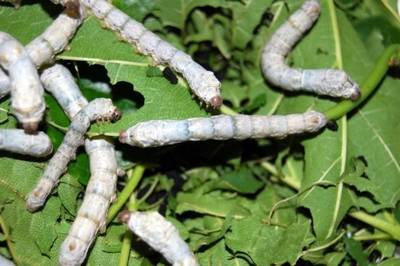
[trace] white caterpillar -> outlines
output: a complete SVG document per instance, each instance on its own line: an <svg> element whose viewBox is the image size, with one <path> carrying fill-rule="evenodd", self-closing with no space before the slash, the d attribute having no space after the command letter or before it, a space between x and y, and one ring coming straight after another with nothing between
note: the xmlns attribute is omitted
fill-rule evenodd
<svg viewBox="0 0 400 266"><path fill-rule="evenodd" d="M156 35L144 27L144 25L134 20L105 0L80 0L82 4L92 11L95 16L104 22L107 27L114 31L118 32L124 40L136 46L141 54L151 55L155 62L161 64L167 64L176 71L181 73L187 81L194 94L198 96L201 100L215 108L219 108L222 103L220 92L220 83L213 73L213 72L205 70L202 66L195 62L190 56L183 52L178 50L169 43L161 39ZM65 5L66 0L53 0L53 2L60 3Z"/></svg>
<svg viewBox="0 0 400 266"><path fill-rule="evenodd" d="M285 64L285 58L294 46L302 37L305 32L310 29L319 16L320 12L320 4L318 0L309 0L304 3L300 9L290 16L288 20L275 32L264 48L261 64L265 76L271 83L284 89L292 91L303 90L313 92L321 95L325 95L348 98L355 100L360 97L360 91L358 86L344 71L332 69L306 70L295 68L291 68Z"/></svg>
<svg viewBox="0 0 400 266"><path fill-rule="evenodd" d="M121 221L127 224L130 230L138 236L151 247L162 254L168 262L175 266L195 266L199 265L194 255L185 241L180 237L179 232L174 225L169 222L161 215L157 212L123 212L120 216Z"/></svg>
<svg viewBox="0 0 400 266"><path fill-rule="evenodd" d="M0 150L9 151L15 153L37 157L43 157L49 155L52 151L52 144L49 138L46 134L42 132L38 132L37 134L33 135L26 134L23 130L15 129L0 129Z"/></svg>
<svg viewBox="0 0 400 266"><path fill-rule="evenodd" d="M84 141L84 136L92 121L107 120L115 121L120 118L120 113L115 106L113 106L110 99L98 98L91 102L74 117L71 123L62 143L55 154L51 159L38 183L32 192L27 196L27 209L32 212L41 207L44 203L47 197L58 182L60 176L67 170L67 166L70 160L75 158L76 150Z"/></svg>
<svg viewBox="0 0 400 266"><path fill-rule="evenodd" d="M70 40L74 35L77 29L80 25L84 16L83 14L77 18L69 16L67 10L58 16L54 21L43 33L33 40L26 46L26 50L32 60L37 67L39 67L46 63L51 63L55 55L63 51L67 46Z"/></svg>
<svg viewBox="0 0 400 266"><path fill-rule="evenodd" d="M45 110L45 104L43 94L43 89L36 69L24 48L20 43L8 34L0 31L0 63L3 68L7 70L10 79L11 103L11 111L22 125L26 132L35 132L42 117Z"/></svg>
<svg viewBox="0 0 400 266"><path fill-rule="evenodd" d="M106 216L109 206L115 197L116 184L117 178L117 164L115 154L114 146L106 140L100 139L90 140L86 139L85 144L85 148L90 160L91 177L85 193L84 199L73 224L66 239L62 242L59 259L60 265L66 266L75 265L81 265L85 258L89 248L95 239L97 232L105 230ZM87 100L82 94L75 82L73 77L69 71L63 66L58 64L43 71L41 78L46 90L50 92L57 100L66 114L71 119L83 108L88 104Z"/></svg>
<svg viewBox="0 0 400 266"><path fill-rule="evenodd" d="M117 163L115 157L114 146L108 142L102 139L86 140L85 147L90 159L90 163L91 177L85 193L85 197L67 237L63 242L61 246L59 260L60 265L65 266L70 266L81 265L85 259L89 248L95 239L97 234L98 230L104 232L106 224L106 217L109 206L115 197L117 177Z"/></svg>
<svg viewBox="0 0 400 266"><path fill-rule="evenodd" d="M76 18L70 17L65 10L65 13L59 15L57 19L39 36L30 42L25 48L26 51L32 61L36 66L38 68L44 64L47 64L51 62L56 54L64 50L75 33L82 21L82 17ZM8 94L10 90L9 84L10 84L9 78L0 68L0 98L1 98Z"/></svg>
<svg viewBox="0 0 400 266"><path fill-rule="evenodd" d="M206 118L193 118L185 120L153 120L139 123L125 131L121 133L119 139L121 143L126 143L133 146L146 147L152 147L168 145L188 141L216 140L259 138L269 137L282 138L292 134L297 134L307 132L316 132L326 125L327 121L326 117L321 113L311 111L303 114L292 114L284 116L278 115L273 116L245 115L237 115L233 116L225 115L219 115Z"/></svg>
<svg viewBox="0 0 400 266"><path fill-rule="evenodd" d="M63 66L59 64L55 64L55 65L44 70L41 75L41 80L45 89L51 93L56 99L64 111L68 116L71 119L84 107L89 103L84 96L83 96L75 82L75 81L69 70Z"/></svg>

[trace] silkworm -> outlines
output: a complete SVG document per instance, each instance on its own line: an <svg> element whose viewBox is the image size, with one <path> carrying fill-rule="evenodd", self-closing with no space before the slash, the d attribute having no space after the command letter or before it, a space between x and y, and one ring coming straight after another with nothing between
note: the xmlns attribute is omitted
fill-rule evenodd
<svg viewBox="0 0 400 266"><path fill-rule="evenodd" d="M134 20L111 4L104 0L81 0L81 3L91 10L96 17L103 21L106 26L112 30L118 32L124 40L136 46L139 52L146 55L151 55L155 62L159 64L167 64L176 71L181 73L186 80L194 94L207 104L215 108L219 108L222 103L220 92L220 83L213 73L213 72L205 70L202 66L195 62L190 56L183 52L178 50L167 42L162 40L156 35L144 27L144 25Z"/></svg>
<svg viewBox="0 0 400 266"><path fill-rule="evenodd" d="M7 70L10 79L10 83L9 87L11 92L11 111L22 125L26 132L35 132L42 117L45 110L45 104L43 96L43 89L36 69L24 48L20 43L8 34L0 31L0 63L5 70Z"/></svg>
<svg viewBox="0 0 400 266"><path fill-rule="evenodd" d="M83 202L79 210L76 218L71 228L67 237L63 242L61 246L59 259L60 265L66 266L77 265L81 265L85 258L89 248L96 237L98 230L105 231L107 213L110 203L114 200L115 196L117 177L117 165L114 148L112 144L102 139L85 140L85 149L89 156L90 162L91 177L84 196Z"/></svg>
<svg viewBox="0 0 400 266"><path fill-rule="evenodd" d="M89 103L84 96L83 96L75 82L75 81L69 70L63 66L59 64L55 64L54 66L48 68L43 71L40 77L45 90L50 92L56 99L66 114L71 119L84 107Z"/></svg>
<svg viewBox="0 0 400 266"><path fill-rule="evenodd" d="M32 60L37 67L39 67L45 63L49 63L53 60L55 55L63 51L67 46L69 42L74 35L77 29L80 25L84 16L83 14L77 18L76 17L72 17L67 13L72 11L66 10L64 13L60 14L48 28L40 35L33 40L26 46L26 50Z"/></svg>
<svg viewBox="0 0 400 266"><path fill-rule="evenodd" d="M41 207L44 203L47 197L58 182L60 176L66 171L69 161L75 158L77 148L84 142L84 136L92 121L105 121L107 120L114 121L120 118L120 112L112 104L110 99L99 98L92 101L76 115L75 115L63 140L63 141L57 151L51 159L45 170L43 175L32 192L27 196L27 209L32 212Z"/></svg>
<svg viewBox="0 0 400 266"><path fill-rule="evenodd" d="M23 130L17 129L0 129L0 150L2 150L24 155L27 155L35 157L43 157L49 155L52 151L52 144L49 138L46 134L42 132L38 132L37 134L33 135L26 134Z"/></svg>
<svg viewBox="0 0 400 266"><path fill-rule="evenodd" d="M59 258L60 265L81 265L85 258L89 248L94 240L98 231L104 231L108 207L115 197L116 184L117 178L117 165L114 147L111 143L103 139L89 140L85 139L85 148L90 160L91 177L84 196L83 202L79 210L76 218L66 238L62 243ZM50 92L56 99L66 114L71 119L83 108L88 104L87 100L82 94L68 69L61 65L58 64L43 71L41 78L46 90Z"/></svg>
<svg viewBox="0 0 400 266"><path fill-rule="evenodd" d="M316 94L348 98L355 100L360 96L359 86L349 77L347 73L341 70L331 69L307 70L296 68L291 68L285 64L285 58L293 47L312 26L319 16L320 12L320 4L318 0L309 0L304 3L300 9L290 16L288 20L274 33L264 48L261 62L263 71L265 76L272 84L287 90L292 91L302 90L316 93Z"/></svg>
<svg viewBox="0 0 400 266"><path fill-rule="evenodd" d="M120 216L121 221L127 224L128 228L138 236L151 247L162 254L168 262L175 266L196 266L198 264L194 255L185 241L180 237L179 232L174 225L169 222L161 215L157 212L151 211L153 212L123 212Z"/></svg>
<svg viewBox="0 0 400 266"><path fill-rule="evenodd" d="M0 265L3 266L15 266L15 264L11 261L0 255Z"/></svg>
<svg viewBox="0 0 400 266"><path fill-rule="evenodd" d="M272 116L246 115L237 115L233 116L225 115L219 115L206 118L192 118L185 120L153 120L139 123L132 127L121 133L119 139L121 143L126 143L133 146L146 147L152 147L168 145L188 141L217 140L259 138L269 137L282 138L292 134L298 134L308 132L316 132L326 125L327 121L326 117L321 113L311 111L301 114L292 114L284 116L280 115Z"/></svg>
<svg viewBox="0 0 400 266"><path fill-rule="evenodd" d="M56 54L64 50L75 33L82 21L82 16L79 18L73 18L68 15L66 10L64 14L60 14L58 18L39 36L30 42L25 48L30 58L37 68L43 65L51 62ZM10 92L9 84L10 84L9 78L0 68L0 99Z"/></svg>

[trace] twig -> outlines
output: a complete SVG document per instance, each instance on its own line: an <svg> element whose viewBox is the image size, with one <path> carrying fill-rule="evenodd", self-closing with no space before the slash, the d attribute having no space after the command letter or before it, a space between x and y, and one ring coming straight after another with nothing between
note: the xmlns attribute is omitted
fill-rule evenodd
<svg viewBox="0 0 400 266"><path fill-rule="evenodd" d="M134 190L137 186L141 179L146 168L142 165L137 165L131 173L129 180L125 187L119 195L116 202L110 207L107 218L107 224L109 224L114 218L120 210L125 204Z"/></svg>
<svg viewBox="0 0 400 266"><path fill-rule="evenodd" d="M373 69L367 77L362 86L361 91L361 96L358 100L354 101L348 100L344 100L333 107L324 112L324 113L329 120L337 120L348 113L354 109L366 100L377 87L386 74L391 62L399 60L400 54L400 44L393 44L387 48L382 54L375 65Z"/></svg>

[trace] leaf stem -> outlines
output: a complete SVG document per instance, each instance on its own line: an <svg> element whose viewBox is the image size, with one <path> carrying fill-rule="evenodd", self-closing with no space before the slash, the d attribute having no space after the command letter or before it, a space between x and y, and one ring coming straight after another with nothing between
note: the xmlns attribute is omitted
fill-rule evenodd
<svg viewBox="0 0 400 266"><path fill-rule="evenodd" d="M338 119L345 115L354 109L362 103L368 98L378 85L385 75L390 65L390 61L394 59L400 57L400 44L393 44L386 48L378 60L373 69L370 73L367 78L362 85L361 92L361 96L358 100L354 101L349 100L345 100L339 103L333 107L324 112L328 119L333 121Z"/></svg>
<svg viewBox="0 0 400 266"><path fill-rule="evenodd" d="M6 240L9 251L11 256L13 260L17 265L19 264L18 262L14 244L11 238L10 232L8 227L5 221L1 215L0 216L0 227L3 232L4 236Z"/></svg>
<svg viewBox="0 0 400 266"><path fill-rule="evenodd" d="M226 105L222 104L224 105L221 105L220 110L220 112L226 115L238 115L238 113Z"/></svg>
<svg viewBox="0 0 400 266"><path fill-rule="evenodd" d="M134 190L137 186L141 179L145 170L145 166L141 165L137 165L133 170L134 171L129 171L129 178L128 182L125 187L119 195L116 202L110 207L107 217L107 224L109 224L114 218L120 210L125 204Z"/></svg>
<svg viewBox="0 0 400 266"><path fill-rule="evenodd" d="M119 261L119 266L124 266L128 265L129 261L129 257L131 249L132 234L128 229L123 236L121 251Z"/></svg>
<svg viewBox="0 0 400 266"><path fill-rule="evenodd" d="M122 244L119 261L119 266L127 266L129 262L130 252L131 252L132 234L130 230L127 230L124 235L123 237ZM131 194L129 201L127 204L129 212L130 211L136 211L138 208L139 203L138 202L135 194Z"/></svg>
<svg viewBox="0 0 400 266"><path fill-rule="evenodd" d="M398 224L393 224L375 217L364 212L360 211L350 212L350 216L360 221L370 225L378 229L387 233L395 239L400 241L400 225Z"/></svg>
<svg viewBox="0 0 400 266"><path fill-rule="evenodd" d="M352 237L354 240L359 241L363 241L380 240L390 240L392 239L391 235L388 234L383 232L377 232L373 234L367 233L369 234L361 234L357 235L357 234Z"/></svg>

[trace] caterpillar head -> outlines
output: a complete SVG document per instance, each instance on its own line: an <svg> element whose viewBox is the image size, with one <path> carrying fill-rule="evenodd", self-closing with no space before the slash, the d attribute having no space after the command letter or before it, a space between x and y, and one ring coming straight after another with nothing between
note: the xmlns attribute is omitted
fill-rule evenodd
<svg viewBox="0 0 400 266"><path fill-rule="evenodd" d="M131 214L128 210L126 210L122 211L119 215L118 218L121 222L126 224L129 221Z"/></svg>
<svg viewBox="0 0 400 266"><path fill-rule="evenodd" d="M201 100L205 102L208 106L210 106L215 109L219 109L222 104L222 99L220 95L220 90L221 84L217 78L215 77L214 73L210 71L206 71L201 77L202 80L197 93ZM191 88L195 87L192 84Z"/></svg>
<svg viewBox="0 0 400 266"><path fill-rule="evenodd" d="M110 121L113 122L118 120L121 116L121 112L118 108L113 105L111 100L110 99L102 98L97 98L89 103L84 112L89 116L92 121L94 120L100 122L106 121Z"/></svg>
<svg viewBox="0 0 400 266"><path fill-rule="evenodd" d="M304 113L304 120L306 123L306 127L308 132L316 132L325 127L328 121L325 115L319 112L314 111L311 111Z"/></svg>
<svg viewBox="0 0 400 266"><path fill-rule="evenodd" d="M21 123L22 127L23 128L25 133L30 134L35 134L37 133L38 125L39 127L39 122L23 122L25 123Z"/></svg>

